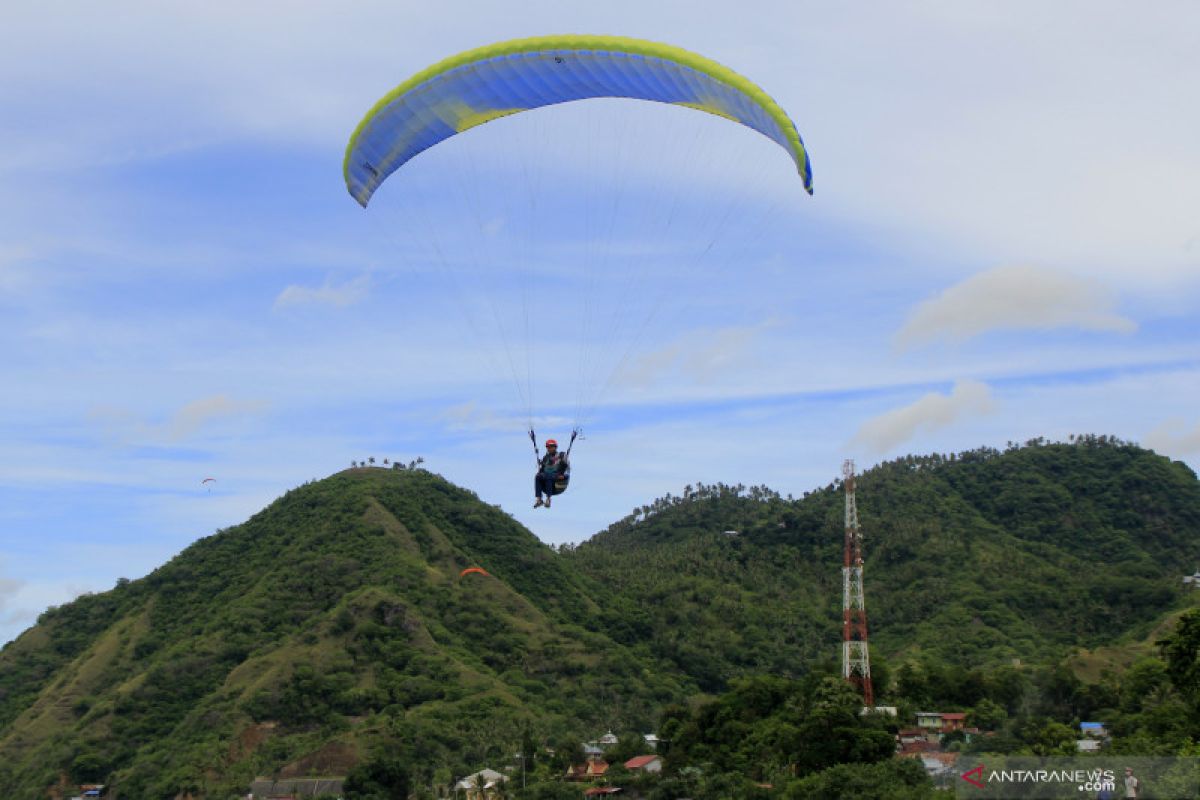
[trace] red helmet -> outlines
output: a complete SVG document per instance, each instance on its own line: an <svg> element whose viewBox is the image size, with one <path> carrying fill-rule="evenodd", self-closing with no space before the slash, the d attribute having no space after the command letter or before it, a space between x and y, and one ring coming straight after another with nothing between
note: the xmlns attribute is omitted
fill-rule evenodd
<svg viewBox="0 0 1200 800"><path fill-rule="evenodd" d="M548 447L552 446L557 447L557 443L556 440L552 439L547 439L544 446Z"/></svg>

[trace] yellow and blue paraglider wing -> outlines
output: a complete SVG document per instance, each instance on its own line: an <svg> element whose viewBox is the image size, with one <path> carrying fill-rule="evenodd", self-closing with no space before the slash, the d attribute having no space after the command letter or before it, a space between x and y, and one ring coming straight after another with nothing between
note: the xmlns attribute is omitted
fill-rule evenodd
<svg viewBox="0 0 1200 800"><path fill-rule="evenodd" d="M349 193L364 207L385 179L413 157L451 136L499 117L553 104L598 97L619 97L682 105L730 119L755 130L776 142L791 156L808 192L812 194L812 172L806 150L794 124L780 106L753 82L714 61L680 48L626 37L571 35L517 39L471 50L442 61L413 76L381 99L359 124L348 145L344 161L344 176Z"/></svg>

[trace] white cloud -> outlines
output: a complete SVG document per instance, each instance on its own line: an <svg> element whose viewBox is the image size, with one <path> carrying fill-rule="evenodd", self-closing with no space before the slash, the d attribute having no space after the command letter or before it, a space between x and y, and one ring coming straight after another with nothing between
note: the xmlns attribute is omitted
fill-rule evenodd
<svg viewBox="0 0 1200 800"><path fill-rule="evenodd" d="M1173 456L1187 455L1200 453L1200 423L1194 425L1189 428L1186 422L1181 418L1172 418L1153 429L1145 438L1145 445L1160 453Z"/></svg>
<svg viewBox="0 0 1200 800"><path fill-rule="evenodd" d="M296 285L289 285L278 295L274 303L274 308L309 305L329 305L339 308L344 308L355 304L365 299L371 284L369 275L363 275L339 285L328 279L319 287L308 287Z"/></svg>
<svg viewBox="0 0 1200 800"><path fill-rule="evenodd" d="M192 437L201 429L217 421L260 413L266 408L265 402L236 400L224 394L217 394L189 402L177 410L165 422L157 423L147 421L129 409L113 406L102 405L93 407L89 412L89 418L102 424L110 440L120 445L176 444Z"/></svg>
<svg viewBox="0 0 1200 800"><path fill-rule="evenodd" d="M627 387L641 388L683 377L694 383L705 384L712 382L720 375L753 360L754 344L763 331L777 325L776 321L768 320L751 326L731 326L718 329L706 329L689 332L666 346L635 359L631 365L621 370L618 376L620 384Z"/></svg>
<svg viewBox="0 0 1200 800"><path fill-rule="evenodd" d="M499 414L476 401L468 401L448 408L437 416L451 430L511 434L518 431L527 430L531 424L535 430L551 430L570 429L573 420L560 416L541 415L533 418Z"/></svg>
<svg viewBox="0 0 1200 800"><path fill-rule="evenodd" d="M949 396L930 392L910 405L890 411L867 421L859 429L854 438L854 442L863 444L875 452L884 453L923 432L928 433L945 428L970 415L988 413L994 408L988 385L975 381L966 380L957 382Z"/></svg>
<svg viewBox="0 0 1200 800"><path fill-rule="evenodd" d="M1137 327L1133 321L1112 312L1115 297L1097 282L1048 269L1025 266L1007 266L994 268L973 276L918 306L894 338L897 346L906 347L941 338L964 340L993 330L1075 328L1131 334Z"/></svg>
<svg viewBox="0 0 1200 800"><path fill-rule="evenodd" d="M222 394L200 399L187 404L176 413L168 424L167 429L170 440L177 442L189 437L207 423L222 418L255 413L261 410L263 404L252 402L231 400L228 396Z"/></svg>

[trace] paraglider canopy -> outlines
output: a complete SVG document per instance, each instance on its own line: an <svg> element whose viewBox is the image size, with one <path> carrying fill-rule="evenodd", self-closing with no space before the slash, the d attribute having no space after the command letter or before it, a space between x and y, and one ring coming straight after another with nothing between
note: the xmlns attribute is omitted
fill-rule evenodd
<svg viewBox="0 0 1200 800"><path fill-rule="evenodd" d="M749 79L708 58L675 46L627 37L587 35L556 35L510 40L463 52L439 62L409 78L381 99L357 126L347 147L343 167L348 191L364 208L384 180L416 155L448 138L489 121L531 109L583 99L607 97L636 99L684 106L719 116L756 130L779 144L792 158L808 192L812 194L812 172L806 150L794 123L774 100Z"/></svg>
<svg viewBox="0 0 1200 800"><path fill-rule="evenodd" d="M487 571L480 567L468 567L460 572L460 578L462 578L469 574L476 573L490 577L490 575Z"/></svg>
<svg viewBox="0 0 1200 800"><path fill-rule="evenodd" d="M504 41L459 53L417 72L385 95L366 113L349 139L342 164L346 189L394 244L386 266L416 278L405 285L414 307L428 297L439 311L456 301L484 362L511 380L536 449L534 420L565 419L577 434L620 381L641 382L638 360L645 351L675 347L666 337L686 337L694 317L675 324L695 287L749 283L752 263L774 256L760 241L773 207L798 195L795 174L812 194L812 169L804 143L788 113L756 83L713 60L671 45L618 36L554 35ZM767 181L779 181L779 195L768 192L747 166L760 167ZM737 249L724 264L719 240Z"/></svg>

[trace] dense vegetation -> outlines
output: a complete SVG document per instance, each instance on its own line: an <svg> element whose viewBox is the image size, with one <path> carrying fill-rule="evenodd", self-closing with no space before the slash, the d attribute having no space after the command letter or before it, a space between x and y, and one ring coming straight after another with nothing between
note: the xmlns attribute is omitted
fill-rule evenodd
<svg viewBox="0 0 1200 800"><path fill-rule="evenodd" d="M1143 635L1180 596L1181 580L1200 560L1200 484L1187 466L1108 438L1084 437L1066 445L1035 441L1003 451L982 449L952 456L908 457L880 465L857 478L857 506L866 541L867 603L875 652L890 657L917 651L963 666L1010 663L1013 658L1042 663L1064 657L1074 647L1092 648L1134 631ZM673 663L713 691L736 675L757 672L797 676L830 653L829 641L839 638L844 500L840 485L830 485L795 502L761 487L696 486L642 508L569 553L571 563L612 591L604 604L612 632L636 650Z"/></svg>
<svg viewBox="0 0 1200 800"><path fill-rule="evenodd" d="M921 773L889 759L894 725L856 714L857 699L836 679L843 500L838 484L792 499L763 488L699 486L645 506L577 548L550 549L504 513L425 470L361 468L295 489L243 524L203 539L147 577L51 610L0 654L0 784L33 797L57 782L105 780L127 797L235 797L256 776L350 775L347 792L360 797L405 796L488 766L509 766L520 751L530 798L579 795L557 781L584 741L607 729L618 731L628 753L640 748L640 732L666 731L668 776L642 788L652 797L825 796L836 785L903 787L914 798L931 791ZM1170 627L1190 601L1179 581L1200 559L1200 485L1187 467L1123 442L1088 436L1074 442L901 459L868 471L858 479L858 506L867 541L867 594L878 693L907 715L919 709L961 710L993 733L989 745L1011 752L1066 746L1062 727L1102 714L1124 752L1179 752L1200 736L1195 619ZM1089 675L1103 652L1111 669ZM478 564L491 575L459 573Z"/></svg>

